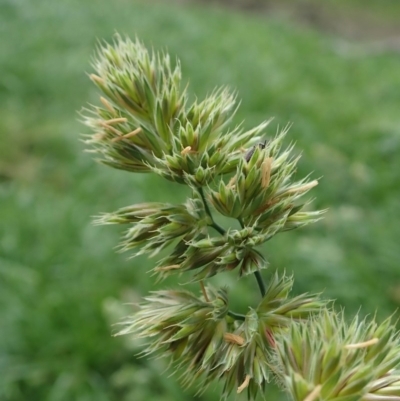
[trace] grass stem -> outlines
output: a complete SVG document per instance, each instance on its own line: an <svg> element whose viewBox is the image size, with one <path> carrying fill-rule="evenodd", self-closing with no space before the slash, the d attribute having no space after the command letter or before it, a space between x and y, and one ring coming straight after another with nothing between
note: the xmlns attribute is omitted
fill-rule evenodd
<svg viewBox="0 0 400 401"><path fill-rule="evenodd" d="M225 235L225 230L214 221L212 214L207 201L205 197L204 192L202 187L201 187L197 189L202 199L204 206L206 212L210 218L212 223L209 225L212 227L222 235Z"/></svg>
<svg viewBox="0 0 400 401"><path fill-rule="evenodd" d="M254 274L256 278L258 286L260 290L262 297L264 297L266 292L265 284L261 274L260 271L255 271ZM242 229L245 227L243 222L241 218L238 219L238 220Z"/></svg>

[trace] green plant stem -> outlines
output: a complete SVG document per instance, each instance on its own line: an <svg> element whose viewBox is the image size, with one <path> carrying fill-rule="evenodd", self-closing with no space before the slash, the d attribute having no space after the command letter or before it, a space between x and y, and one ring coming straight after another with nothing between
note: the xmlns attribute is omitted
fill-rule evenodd
<svg viewBox="0 0 400 401"><path fill-rule="evenodd" d="M217 224L214 220L212 216L211 211L205 198L204 192L202 187L200 187L199 186L198 191L202 199L205 209L206 212L210 218L212 223L209 225L212 227L222 235L225 235L225 230Z"/></svg>
<svg viewBox="0 0 400 401"><path fill-rule="evenodd" d="M258 286L260 290L262 297L264 297L266 292L265 284L264 282L261 274L260 271L255 271L254 274L257 281ZM243 222L241 218L238 218L238 220L242 229L245 227Z"/></svg>
<svg viewBox="0 0 400 401"><path fill-rule="evenodd" d="M225 230L216 223L214 221L212 225L211 223L211 227L212 227L222 235L226 234L225 233Z"/></svg>
<svg viewBox="0 0 400 401"><path fill-rule="evenodd" d="M265 296L266 292L265 284L261 275L260 271L255 271L254 274L256 278L258 286L259 286L260 292L263 298Z"/></svg>
<svg viewBox="0 0 400 401"><path fill-rule="evenodd" d="M206 212L210 218L212 223L209 225L212 227L222 235L226 234L225 233L225 230L216 223L213 218L209 207L205 197L204 192L202 187L198 187L198 191L202 199L204 206ZM260 272L256 271L254 274L256 278L259 289L262 296L263 298L265 295L266 291L264 282ZM242 228L244 228L244 224L243 221L239 218L239 222Z"/></svg>
<svg viewBox="0 0 400 401"><path fill-rule="evenodd" d="M236 320L240 320L243 321L245 320L245 315L239 314L229 310L227 313L228 315L229 316Z"/></svg>

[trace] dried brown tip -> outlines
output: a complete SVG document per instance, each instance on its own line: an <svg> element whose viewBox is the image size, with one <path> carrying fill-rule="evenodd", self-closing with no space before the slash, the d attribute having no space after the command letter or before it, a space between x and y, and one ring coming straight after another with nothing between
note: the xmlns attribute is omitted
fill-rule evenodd
<svg viewBox="0 0 400 401"><path fill-rule="evenodd" d="M318 181L316 180L314 180L301 186L292 188L287 191L286 190L286 194L297 193L301 193L305 192L318 185Z"/></svg>
<svg viewBox="0 0 400 401"><path fill-rule="evenodd" d="M90 78L93 82L103 85L104 85L105 81L100 77L94 74L92 74L91 73Z"/></svg>
<svg viewBox="0 0 400 401"><path fill-rule="evenodd" d="M345 349L353 349L366 348L375 344L378 343L379 339L377 338L371 338L373 339L363 342L345 345Z"/></svg>
<svg viewBox="0 0 400 401"><path fill-rule="evenodd" d="M177 265L172 265L160 267L155 268L154 270L160 272L172 270L180 268L180 265L176 264Z"/></svg>
<svg viewBox="0 0 400 401"><path fill-rule="evenodd" d="M185 147L181 152L181 156L182 155L188 154L191 150L192 149L191 146L189 146Z"/></svg>
<svg viewBox="0 0 400 401"><path fill-rule="evenodd" d="M313 401L319 396L322 386L323 385L317 385L306 397L303 401Z"/></svg>
<svg viewBox="0 0 400 401"><path fill-rule="evenodd" d="M124 139L128 139L142 132L142 129L139 127L134 130L126 134L112 139L112 142L116 142Z"/></svg>
<svg viewBox="0 0 400 401"><path fill-rule="evenodd" d="M244 389L248 387L251 377L248 375L246 375L244 382L238 387L237 392L238 394L242 392Z"/></svg>
<svg viewBox="0 0 400 401"><path fill-rule="evenodd" d="M230 343L237 344L237 345L242 346L245 342L244 338L238 335L231 333L224 333L224 337L225 341Z"/></svg>
<svg viewBox="0 0 400 401"><path fill-rule="evenodd" d="M271 172L273 158L271 158L269 157L264 160L261 166L261 170L262 178L261 185L263 189L267 188L270 182Z"/></svg>
<svg viewBox="0 0 400 401"><path fill-rule="evenodd" d="M100 121L100 125L106 129L112 132L119 137L123 136L123 133L112 126L107 124L105 121Z"/></svg>
<svg viewBox="0 0 400 401"><path fill-rule="evenodd" d="M228 184L227 185L228 188L234 187L234 186L236 182L236 178L234 175L230 180Z"/></svg>
<svg viewBox="0 0 400 401"><path fill-rule="evenodd" d="M105 123L109 125L112 124L123 123L128 121L127 118L126 118L120 117L122 118L117 118L106 120Z"/></svg>
<svg viewBox="0 0 400 401"><path fill-rule="evenodd" d="M103 97L100 97L100 100L101 102L110 112L115 113L115 110L107 99Z"/></svg>

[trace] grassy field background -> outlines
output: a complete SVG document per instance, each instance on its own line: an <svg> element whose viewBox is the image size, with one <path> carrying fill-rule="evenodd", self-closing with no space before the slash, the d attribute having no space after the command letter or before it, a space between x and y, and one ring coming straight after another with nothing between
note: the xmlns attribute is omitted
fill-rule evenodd
<svg viewBox="0 0 400 401"><path fill-rule="evenodd" d="M236 121L246 120L246 128L274 116L269 135L289 122L294 123L287 140L297 141L297 151L303 153L298 176L313 172L314 178L323 177L315 191L315 207L330 209L323 223L275 238L264 249L272 265L265 278L277 268L295 274L295 293L321 291L349 313L378 314L379 319L393 313L400 304L399 244L400 232L400 54L395 39L375 41L369 35L363 43L296 23L293 19L262 13L244 13L219 6L184 2L148 2L136 0L96 1L5 0L0 3L0 349L0 399L7 401L57 401L218 400L218 389L211 389L200 397L181 389L162 361L136 359L135 354L141 347L132 339L111 338L112 325L119 320L125 302L136 301L153 287L147 271L152 263L143 258L131 260L115 251L120 229L92 227L91 216L136 202L160 200L178 202L188 196L184 189L148 175L134 175L98 166L83 151L80 134L88 131L80 124L77 112L88 102L97 102L96 93L86 74L91 72L90 60L98 39L110 40L116 31L140 39L157 49L165 49L179 57L192 92L201 97L220 84L237 88L242 104ZM231 287L237 309L256 301L253 278L244 279L239 288L234 274L217 279ZM370 10L379 21L391 20L398 9L394 2L382 1L378 12L376 2ZM370 3L354 2L352 15L357 15L357 7L368 8ZM268 399L283 399L271 385Z"/></svg>

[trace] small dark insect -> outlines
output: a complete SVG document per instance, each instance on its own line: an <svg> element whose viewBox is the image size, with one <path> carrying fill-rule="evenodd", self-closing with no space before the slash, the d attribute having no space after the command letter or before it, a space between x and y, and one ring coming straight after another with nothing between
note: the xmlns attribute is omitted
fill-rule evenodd
<svg viewBox="0 0 400 401"><path fill-rule="evenodd" d="M266 139L264 142L260 142L258 145L253 146L252 148L248 150L245 156L246 163L247 161L248 163L254 153L256 149L256 146L257 146L261 149L264 149L266 146Z"/></svg>

